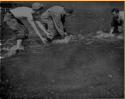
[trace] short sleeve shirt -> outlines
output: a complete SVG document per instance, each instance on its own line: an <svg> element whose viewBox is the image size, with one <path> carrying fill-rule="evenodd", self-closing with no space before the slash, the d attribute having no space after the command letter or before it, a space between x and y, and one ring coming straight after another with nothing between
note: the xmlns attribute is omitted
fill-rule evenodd
<svg viewBox="0 0 125 99"><path fill-rule="evenodd" d="M17 18L24 18L25 17L31 19L29 20L33 20L32 13L33 12L31 8L27 7L18 7L9 11Z"/></svg>

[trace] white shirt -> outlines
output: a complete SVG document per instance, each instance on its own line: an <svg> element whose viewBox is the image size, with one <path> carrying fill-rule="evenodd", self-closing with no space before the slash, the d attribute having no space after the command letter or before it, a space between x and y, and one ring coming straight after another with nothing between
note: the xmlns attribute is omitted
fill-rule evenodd
<svg viewBox="0 0 125 99"><path fill-rule="evenodd" d="M120 19L122 19L124 22L124 11L120 11L119 13Z"/></svg>
<svg viewBox="0 0 125 99"><path fill-rule="evenodd" d="M31 8L27 7L18 7L9 11L16 17L19 18L24 18L25 17L30 19L33 20L32 14L33 10Z"/></svg>

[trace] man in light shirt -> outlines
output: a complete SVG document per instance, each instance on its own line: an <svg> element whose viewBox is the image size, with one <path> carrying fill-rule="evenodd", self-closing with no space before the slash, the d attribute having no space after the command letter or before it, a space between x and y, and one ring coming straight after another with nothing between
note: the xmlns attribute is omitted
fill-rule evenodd
<svg viewBox="0 0 125 99"><path fill-rule="evenodd" d="M112 14L112 18L111 27L110 34L116 33L114 34L124 33L124 11L119 11L119 9L117 8L113 8L111 12Z"/></svg>
<svg viewBox="0 0 125 99"><path fill-rule="evenodd" d="M34 20L33 14L37 15L37 17L41 15L42 14L41 12L43 8L43 4L37 3L33 3L32 6L32 8L26 7L18 7L14 9L12 9L7 13L6 13L4 17L4 21L9 27L11 29L15 32L16 36L17 44L17 52L20 52L22 45L23 47L22 43L26 38L27 40L28 35L28 31L29 32L25 26L21 21L21 18L27 18L28 21L31 25L34 30L43 42L45 45L46 43L46 39L42 37L37 28L35 24L35 21L38 25L47 36L48 38L49 36L49 34L40 22L36 20Z"/></svg>

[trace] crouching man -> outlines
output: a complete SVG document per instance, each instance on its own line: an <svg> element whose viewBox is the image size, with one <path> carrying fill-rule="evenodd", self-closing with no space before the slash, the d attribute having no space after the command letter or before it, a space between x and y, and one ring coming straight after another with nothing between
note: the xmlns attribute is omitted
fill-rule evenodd
<svg viewBox="0 0 125 99"><path fill-rule="evenodd" d="M67 36L65 25L65 20L66 16L70 16L73 12L73 9L72 8L68 8L59 6L54 6L48 9L42 14L41 19L42 22L46 29L50 35L49 36L48 41L52 41L53 39L60 38L60 39L65 37L66 36Z"/></svg>
<svg viewBox="0 0 125 99"><path fill-rule="evenodd" d="M124 11L119 11L119 9L115 8L114 9L113 8L111 12L112 14L112 18L111 27L110 34L114 34L118 35L119 34L124 33Z"/></svg>
<svg viewBox="0 0 125 99"><path fill-rule="evenodd" d="M32 8L26 7L19 7L12 9L8 12L6 13L4 17L4 21L8 26L9 28L13 30L16 36L15 39L16 37L17 45L16 52L19 53L21 52L21 48L24 46L22 44L24 40L28 38L29 31L28 30L25 26L21 20L23 18L27 18L28 22L29 22L36 33L40 38L45 45L46 43L46 39L42 37L37 28L35 24L35 21L38 25L47 36L49 34L40 22L34 20L33 14L38 15L36 16L40 16L41 14L41 12L43 8L43 4L38 3L34 3L32 6Z"/></svg>

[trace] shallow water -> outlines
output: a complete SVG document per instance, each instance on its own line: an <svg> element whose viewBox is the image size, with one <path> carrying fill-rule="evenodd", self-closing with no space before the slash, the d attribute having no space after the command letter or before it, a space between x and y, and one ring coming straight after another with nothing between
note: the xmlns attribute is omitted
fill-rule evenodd
<svg viewBox="0 0 125 99"><path fill-rule="evenodd" d="M50 43L55 44L66 44L73 41L82 42L85 44L90 44L96 41L99 42L105 42L103 41L111 43L109 42L115 42L124 41L124 36L123 34L116 36L113 34L105 33L101 31L97 31L95 36L94 34L93 36L93 33L88 34L90 35L84 36L82 34L76 35L72 35L68 36L61 40L54 40ZM10 39L8 40L3 43L2 44L2 50L0 51L4 52L6 53L3 53L1 58L4 58L13 56L16 52L16 44L14 44L13 39ZM30 48L42 46L42 47L46 45L41 44L42 42L42 41L35 39L30 39L28 40L26 46L27 44ZM21 49L23 50L24 48L22 47ZM36 52L35 49L34 52Z"/></svg>
<svg viewBox="0 0 125 99"><path fill-rule="evenodd" d="M48 7L55 5L65 5L73 7L74 11L73 15L66 20L66 26L69 33L74 35L78 35L78 37L74 37L74 40L66 44L49 44L49 46L43 46L41 42L35 33L28 22L22 20L23 22L30 31L29 35L29 39L25 41L25 47L26 53L19 56L14 56L6 58L0 60L1 64L1 85L2 85L0 94L3 95L4 99L20 99L18 98L25 99L76 99L99 98L124 98L124 41L123 37L109 37L108 34L104 35L95 35L96 31L101 30L109 33L111 18L111 11L110 13L111 8L117 7L122 10L124 10L124 2L50 2L41 2L45 4L44 12ZM13 45L15 43L8 38L15 37L10 29L7 28L2 30L2 40L6 38L8 44L2 45L2 48L5 48L3 54L7 52ZM25 5L31 7L33 2L17 2L20 4ZM39 32L42 34L42 31ZM109 38L105 38L106 36ZM84 37L81 36L84 35Z"/></svg>
<svg viewBox="0 0 125 99"><path fill-rule="evenodd" d="M124 66L124 44L123 40L111 40L109 39L110 42L106 42L109 40L91 39L88 38L81 41L73 41L66 44L51 44L48 46L33 45L27 48L26 54L20 55L21 56L7 58L2 60L2 77L3 91L6 97L35 98L52 99L56 99L60 98L65 99L69 97L73 99L82 99L86 97L113 97L123 97L124 93Z"/></svg>

